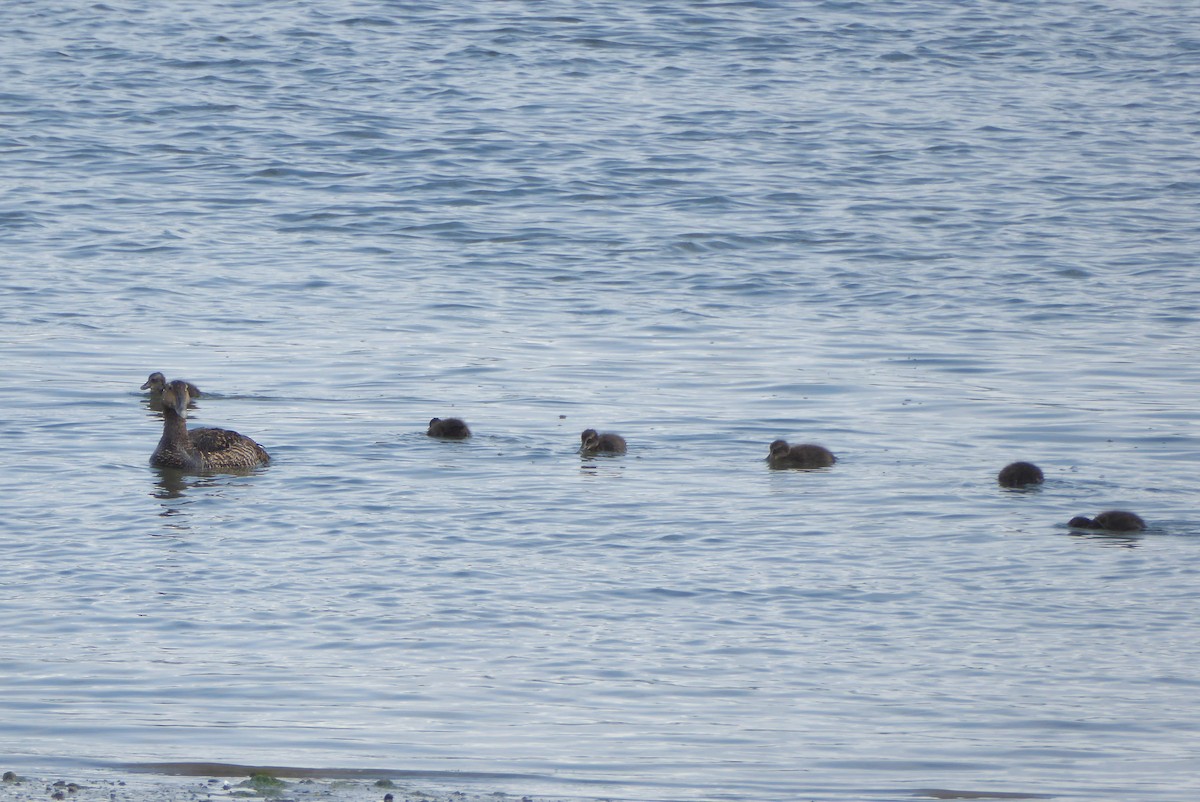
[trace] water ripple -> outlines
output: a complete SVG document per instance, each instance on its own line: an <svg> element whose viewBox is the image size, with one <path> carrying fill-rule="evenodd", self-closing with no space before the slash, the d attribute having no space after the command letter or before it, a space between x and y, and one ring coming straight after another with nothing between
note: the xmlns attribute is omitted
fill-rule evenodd
<svg viewBox="0 0 1200 802"><path fill-rule="evenodd" d="M927 4L720 2L638 8L612 2L323 8L313 3L179 7L15 0L0 11L9 38L0 124L3 160L0 429L10 470L0 482L0 614L8 682L0 742L22 760L263 762L457 772L517 792L495 773L535 777L560 798L595 780L620 798L884 799L962 789L1108 800L1177 800L1196 784L1183 767L1197 746L1179 691L1196 683L1194 457L1197 202L1194 140L1196 20L1162 4L1079 3L933 9ZM145 464L163 424L136 389L151 369L192 378L207 390L191 420L249 433L270 449L275 463L245 476L169 477ZM769 471L765 451L773 438L826 443L840 458L830 471ZM1145 513L1148 531L1118 535L1068 530L1070 517L1120 505ZM997 468L1018 457L1037 460L1049 480L1028 493L996 488ZM625 458L580 459L580 430L619 430L631 444ZM428 419L463 415L476 435L460 444L425 437Z"/></svg>

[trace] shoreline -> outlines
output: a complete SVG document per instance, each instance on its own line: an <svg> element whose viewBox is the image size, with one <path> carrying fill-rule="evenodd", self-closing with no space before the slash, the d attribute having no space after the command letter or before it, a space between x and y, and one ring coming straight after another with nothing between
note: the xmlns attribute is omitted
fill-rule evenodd
<svg viewBox="0 0 1200 802"><path fill-rule="evenodd" d="M0 786L0 802L43 802L47 800L70 802L223 802L227 800L266 800L270 802L506 802L581 802L591 798L536 794L518 794L495 789L494 784L511 785L525 780L531 786L539 785L540 779L511 774L476 774L439 777L426 772L361 769L323 769L207 763L156 763L55 770L32 769L29 774L5 767ZM479 784L493 785L483 790Z"/></svg>

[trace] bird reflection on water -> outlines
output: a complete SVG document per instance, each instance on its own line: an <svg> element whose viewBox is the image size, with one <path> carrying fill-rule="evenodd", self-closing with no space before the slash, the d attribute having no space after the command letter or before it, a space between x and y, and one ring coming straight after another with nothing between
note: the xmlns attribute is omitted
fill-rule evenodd
<svg viewBox="0 0 1200 802"><path fill-rule="evenodd" d="M189 484L187 475L182 470L163 468L151 468L159 475L155 484L158 489L151 495L160 499L174 499L182 497ZM194 481L200 477L192 477Z"/></svg>

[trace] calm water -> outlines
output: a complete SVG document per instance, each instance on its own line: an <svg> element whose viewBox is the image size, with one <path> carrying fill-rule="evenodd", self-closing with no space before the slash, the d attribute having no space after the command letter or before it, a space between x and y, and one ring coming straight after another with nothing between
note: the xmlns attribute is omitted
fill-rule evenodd
<svg viewBox="0 0 1200 802"><path fill-rule="evenodd" d="M1200 520L1196 515L1200 208L1200 19L1188 3L526 2L70 2L8 0L0 9L0 450L0 758L7 768L156 761L207 761L464 773L482 788L641 800L896 800L943 788L1101 800L1172 800L1199 794ZM257 474L179 478L147 467L162 424L136 389L152 369L191 379L207 392L190 418L253 435L276 459ZM841 458L831 471L770 473L762 461L774 438L825 443ZM1082 537L1063 522L1115 506L1138 510L1152 526L1143 535ZM1038 461L1049 480L1029 493L998 490L994 473L1013 458ZM592 426L625 434L628 456L581 461L577 434ZM466 417L477 435L465 443L433 442L422 433L432 415Z"/></svg>

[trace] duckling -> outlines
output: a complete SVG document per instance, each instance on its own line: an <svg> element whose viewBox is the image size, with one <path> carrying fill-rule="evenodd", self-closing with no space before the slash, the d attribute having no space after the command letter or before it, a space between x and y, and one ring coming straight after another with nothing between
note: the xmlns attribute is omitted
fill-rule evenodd
<svg viewBox="0 0 1200 802"><path fill-rule="evenodd" d="M1076 516L1068 522L1068 527L1083 529L1099 529L1116 532L1143 531L1146 527L1144 520L1136 514L1128 511L1118 510L1112 510L1098 514L1094 519L1090 519L1085 516Z"/></svg>
<svg viewBox="0 0 1200 802"><path fill-rule="evenodd" d="M769 453L767 460L769 467L773 469L809 469L830 467L837 461L835 456L823 446L812 444L802 444L790 445L784 440L780 439L772 442L769 447Z"/></svg>
<svg viewBox="0 0 1200 802"><path fill-rule="evenodd" d="M217 428L198 428L189 430L186 426L186 411L190 398L187 381L175 380L166 385L162 394L164 428L162 436L150 459L151 465L162 468L173 468L193 472L200 472L227 469L243 469L269 464L270 457L263 447L251 439L234 431Z"/></svg>
<svg viewBox="0 0 1200 802"><path fill-rule="evenodd" d="M464 439L470 437L471 433L465 422L458 418L452 418L442 419L435 417L430 420L427 435L433 437L447 439Z"/></svg>
<svg viewBox="0 0 1200 802"><path fill-rule="evenodd" d="M627 450L627 445L625 440L621 435L613 433L599 433L594 429L586 429L581 434L581 442L580 453L586 456L602 454L615 455L625 454Z"/></svg>
<svg viewBox="0 0 1200 802"><path fill-rule="evenodd" d="M1029 462L1017 461L1006 466L998 473L998 482L1000 486L1008 488L1021 488L1031 484L1041 484L1044 480L1043 471L1037 466Z"/></svg>
<svg viewBox="0 0 1200 802"><path fill-rule="evenodd" d="M141 386L140 390L149 390L151 399L156 399L161 398L164 389L168 383L163 373L157 371L150 374L146 382ZM201 392L195 384L185 381L190 399L195 399L201 397Z"/></svg>

